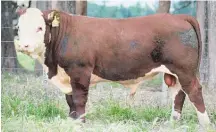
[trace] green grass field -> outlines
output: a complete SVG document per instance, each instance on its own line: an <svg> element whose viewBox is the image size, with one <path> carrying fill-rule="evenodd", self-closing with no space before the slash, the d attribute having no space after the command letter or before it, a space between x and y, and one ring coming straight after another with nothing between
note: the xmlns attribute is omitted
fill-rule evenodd
<svg viewBox="0 0 216 132"><path fill-rule="evenodd" d="M34 68L35 62L32 58L27 55L24 54L20 52L17 52L17 58L20 65L24 68L31 71L34 71Z"/></svg>
<svg viewBox="0 0 216 132"><path fill-rule="evenodd" d="M73 120L68 117L68 111L69 109L66 103L65 96L56 88L50 84L42 84L43 79L42 76L37 76L30 73L25 73L21 72L15 73L2 72L1 89L2 90L1 97L1 110L2 108L1 128L3 132L83 132L123 132L121 131L130 132L154 132L158 131L163 132L191 132L204 131L198 124L197 116L194 109L187 99L183 110L183 116L181 121L173 123L169 122L169 118L171 113L171 107L170 103L166 105L161 105L161 92L158 91L152 92L152 89L159 89L161 82L159 77L154 78L154 80L145 82L135 95L135 100L133 103L129 103L129 89L125 88L118 84L114 83L101 83L96 87L90 88L87 106L86 123L82 123L78 120ZM205 131L216 132L216 97L215 99L216 90L209 90L205 89L205 99L208 111L213 125ZM21 64L30 70L33 70L34 64L34 60L26 61L30 58L19 54L19 59Z"/></svg>
<svg viewBox="0 0 216 132"><path fill-rule="evenodd" d="M110 88L110 83L101 85L104 87L98 88L90 88L89 99L87 105L87 122L84 124L77 120L75 121L68 117L68 108L63 94L56 88L51 85L42 85L42 77L36 77L35 75L22 73L17 74L3 73L2 76L2 95L1 99L2 107L2 131L9 132L31 131L34 132L49 131L64 132L71 131L84 132L82 131L91 132L99 132L103 131L108 132L120 132L124 130L128 132L163 131L165 132L170 131L175 131L179 132L184 131L191 132L195 132L201 129L198 125L196 114L192 106L187 102L183 111L183 118L180 122L174 123L170 123L169 120L171 109L171 105L161 106L157 103L158 99L151 99L147 96L139 97L146 94L141 92L146 90L143 88L140 89L136 96L134 104L131 105L127 103L128 98L124 98L129 94L129 90L118 85L114 84L116 87ZM215 104L208 108L211 120L215 123L216 117ZM208 132L214 132L214 123ZM142 101L142 98L147 98L148 102ZM119 97L119 93L124 93ZM155 93L156 97L159 93ZM152 96L155 94L151 92Z"/></svg>

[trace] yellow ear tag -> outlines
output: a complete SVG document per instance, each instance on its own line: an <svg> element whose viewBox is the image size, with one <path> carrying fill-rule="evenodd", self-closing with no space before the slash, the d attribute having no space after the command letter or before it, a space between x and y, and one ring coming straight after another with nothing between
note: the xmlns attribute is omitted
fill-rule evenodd
<svg viewBox="0 0 216 132"><path fill-rule="evenodd" d="M54 27L58 27L59 25L59 19L58 21L56 16L54 16L54 20L52 22L52 26Z"/></svg>
<svg viewBox="0 0 216 132"><path fill-rule="evenodd" d="M52 13L48 14L48 20L52 19L54 15L54 12L50 12Z"/></svg>

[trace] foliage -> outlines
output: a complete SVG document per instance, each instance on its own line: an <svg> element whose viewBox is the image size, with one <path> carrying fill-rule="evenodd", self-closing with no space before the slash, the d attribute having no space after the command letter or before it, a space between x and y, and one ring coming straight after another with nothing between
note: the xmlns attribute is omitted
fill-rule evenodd
<svg viewBox="0 0 216 132"><path fill-rule="evenodd" d="M21 99L12 95L8 95L10 96L2 96L2 105L4 106L2 109L2 113L4 118L18 117L21 116L28 117L33 116L37 119L54 119L55 117L66 118L66 114L59 106L58 102L55 102L45 101L39 104L34 104L33 102Z"/></svg>
<svg viewBox="0 0 216 132"><path fill-rule="evenodd" d="M102 104L97 105L92 113L91 113L86 116L90 119L99 118L97 119L105 118L108 120L112 121L110 122L123 121L131 120L134 121L140 121L144 120L148 122L150 122L154 121L155 118L160 118L160 120L168 120L168 119L170 115L170 109L169 107L159 108L157 107L133 108L129 106L125 106L123 105L119 102L117 102L111 99L112 100L107 100L100 103Z"/></svg>
<svg viewBox="0 0 216 132"><path fill-rule="evenodd" d="M140 3L141 2L137 2L137 4L135 5L130 6L127 8L122 5L118 6L106 6L105 2L103 5L98 5L92 2L88 2L88 6L87 13L88 11L88 16L109 18L107 17L114 18L125 18L129 17L142 16L152 14L156 13L155 12L155 10L152 10L146 3L144 7L142 7Z"/></svg>
<svg viewBox="0 0 216 132"><path fill-rule="evenodd" d="M17 58L19 62L20 65L24 68L28 70L33 71L34 70L35 60L30 57L29 56L24 54L20 52L17 52Z"/></svg>
<svg viewBox="0 0 216 132"><path fill-rule="evenodd" d="M141 6L141 2L138 1L135 5L132 5L128 7L124 7L123 5L117 6L107 6L105 1L103 4L104 5L98 5L92 2L88 2L88 6L87 13L88 11L88 16L97 17L108 18L106 17L115 18L123 18L140 16L144 16L157 13L156 12L157 6L158 6L157 3L153 6L155 7L154 9L150 8L148 4L146 3ZM173 14L189 14L195 16L196 14L196 1L172 1L171 4L172 9L173 7L173 11L170 12Z"/></svg>
<svg viewBox="0 0 216 132"><path fill-rule="evenodd" d="M196 1L178 1L174 2L171 2L172 6L174 9L171 13L174 14L188 14L194 16L196 16Z"/></svg>

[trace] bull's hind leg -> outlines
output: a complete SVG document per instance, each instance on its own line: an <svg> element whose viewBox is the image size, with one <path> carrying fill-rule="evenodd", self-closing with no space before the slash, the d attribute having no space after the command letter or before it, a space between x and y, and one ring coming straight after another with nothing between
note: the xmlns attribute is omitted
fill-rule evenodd
<svg viewBox="0 0 216 132"><path fill-rule="evenodd" d="M171 93L172 99L172 111L170 119L171 121L174 120L180 120L181 116L181 114L185 98L186 95L185 94L181 89L181 86L178 80L177 80L175 85L170 87L169 88L169 89Z"/></svg>
<svg viewBox="0 0 216 132"><path fill-rule="evenodd" d="M183 93L181 85L177 77L174 76L169 74L164 74L164 79L166 84L168 85L169 89L172 99L172 111L170 119L171 121L174 120L180 120L182 109L184 103L185 97L186 96L184 92Z"/></svg>
<svg viewBox="0 0 216 132"><path fill-rule="evenodd" d="M207 113L206 110L204 103L202 92L202 86L200 85L198 80L196 76L193 76L190 78L186 76L186 77L181 76L183 77L181 78L180 79L182 86L182 87L184 91L188 96L190 100L194 106L196 110L199 122L202 126L204 126L210 124L210 121Z"/></svg>

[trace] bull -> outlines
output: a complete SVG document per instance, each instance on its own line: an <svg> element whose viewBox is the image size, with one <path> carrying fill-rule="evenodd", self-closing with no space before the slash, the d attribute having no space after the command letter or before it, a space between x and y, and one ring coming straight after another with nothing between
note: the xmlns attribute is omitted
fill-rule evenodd
<svg viewBox="0 0 216 132"><path fill-rule="evenodd" d="M202 93L202 87L199 82L199 67L202 45L199 25L194 17L186 15L156 14L147 16L127 18L123 19L102 18L98 18L83 16L71 15L62 11L54 10L41 11L36 8L28 8L27 10L21 11L18 23L19 30L18 35L20 39L15 41L17 51L22 52L38 60L43 65L47 72L49 79L55 84L60 87L65 94L70 109L71 117L76 118L85 113L85 108L90 84L94 84L100 81L114 81L132 88L132 93L135 93L135 90L142 80L153 76L161 72L165 73L164 78L165 82L168 86L172 94L173 101L171 119L179 121L186 94L194 106L196 110L199 121L201 125L209 124L210 122L205 106ZM85 117L81 118L85 121Z"/></svg>

